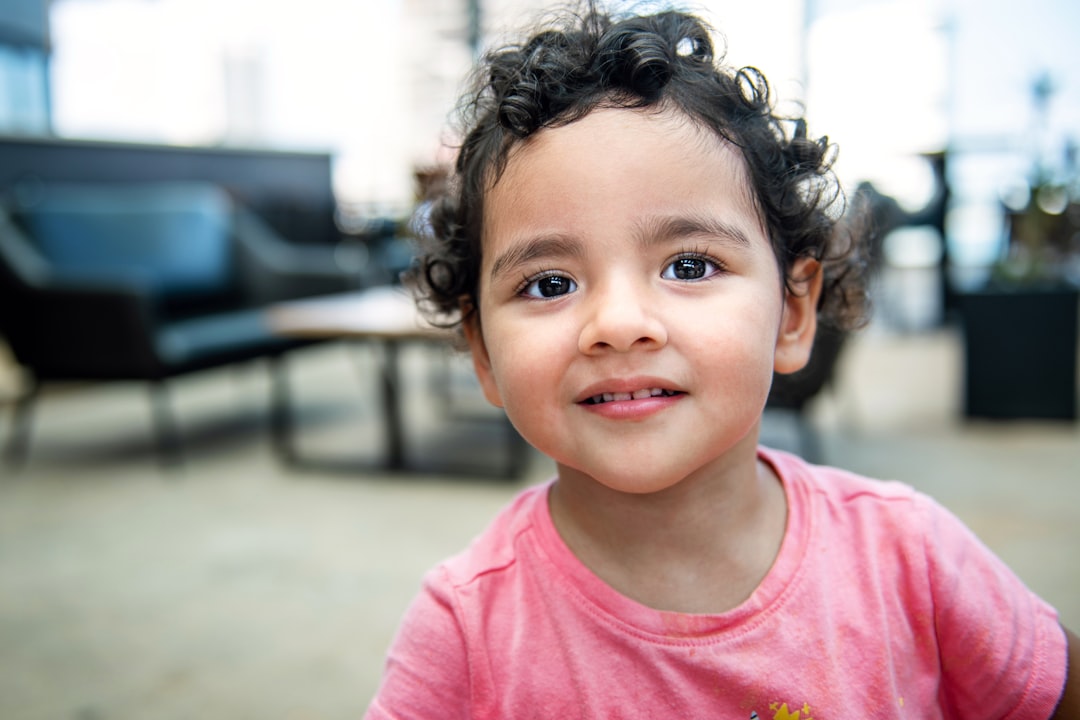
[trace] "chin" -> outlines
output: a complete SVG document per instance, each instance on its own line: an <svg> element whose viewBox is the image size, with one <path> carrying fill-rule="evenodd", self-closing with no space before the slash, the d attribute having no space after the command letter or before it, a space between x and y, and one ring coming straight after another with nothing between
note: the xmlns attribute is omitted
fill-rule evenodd
<svg viewBox="0 0 1080 720"><path fill-rule="evenodd" d="M717 473L725 473L744 466L756 467L757 433L748 431L736 439L728 438L710 445L681 447L681 451L661 452L655 448L647 450L640 446L641 452L626 451L619 457L612 457L611 453L596 455L591 453L576 456L569 462L556 460L560 477L568 479L578 477L589 480L610 490L626 494L643 495L663 492L694 478L703 479ZM672 462L676 456L681 462Z"/></svg>
<svg viewBox="0 0 1080 720"><path fill-rule="evenodd" d="M564 480L579 479L586 479L612 491L630 495L646 495L665 491L678 484L693 471L675 472L669 463L656 466L640 463L627 463L626 467L609 465L595 466L586 465L577 467L559 464L559 478Z"/></svg>

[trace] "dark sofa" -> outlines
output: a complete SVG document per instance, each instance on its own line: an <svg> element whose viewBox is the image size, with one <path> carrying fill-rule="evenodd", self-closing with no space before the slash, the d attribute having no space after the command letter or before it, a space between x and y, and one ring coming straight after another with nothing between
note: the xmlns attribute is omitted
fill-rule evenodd
<svg viewBox="0 0 1080 720"><path fill-rule="evenodd" d="M356 289L364 282L358 274L337 267L332 246L288 242L217 184L190 181L114 182L44 182L37 180L10 187L0 212L0 334L29 378L29 389L18 401L5 456L10 463L22 463L28 450L32 409L44 383L65 380L114 380L149 382L161 460L172 464L180 458L179 436L167 402L166 381L179 375L242 361L268 359L273 378L272 427L279 431L287 416L284 354L310 342L274 336L263 320L263 307L275 301Z"/></svg>

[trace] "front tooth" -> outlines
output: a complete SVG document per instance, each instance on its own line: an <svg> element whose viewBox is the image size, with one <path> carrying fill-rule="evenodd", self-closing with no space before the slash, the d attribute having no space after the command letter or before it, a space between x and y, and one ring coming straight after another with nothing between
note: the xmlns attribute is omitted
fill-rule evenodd
<svg viewBox="0 0 1080 720"><path fill-rule="evenodd" d="M632 399L632 394L627 392L622 392L618 393L612 393L612 399L616 401L628 401Z"/></svg>
<svg viewBox="0 0 1080 720"><path fill-rule="evenodd" d="M604 402L610 402L614 400L614 395L611 393L603 393L602 398Z"/></svg>
<svg viewBox="0 0 1080 720"><path fill-rule="evenodd" d="M644 399L648 398L652 396L652 391L649 389L644 389L633 392L632 396L634 400Z"/></svg>
<svg viewBox="0 0 1080 720"><path fill-rule="evenodd" d="M654 388L650 391L650 395L654 397L658 397L664 395L664 390L658 388Z"/></svg>

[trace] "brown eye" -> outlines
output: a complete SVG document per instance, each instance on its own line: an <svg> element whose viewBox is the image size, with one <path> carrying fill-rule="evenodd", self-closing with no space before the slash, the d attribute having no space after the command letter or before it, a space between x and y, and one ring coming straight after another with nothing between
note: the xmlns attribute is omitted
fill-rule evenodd
<svg viewBox="0 0 1080 720"><path fill-rule="evenodd" d="M527 284L522 290L522 294L530 297L544 299L558 297L567 294L576 290L576 283L569 278L559 275L551 275L542 277Z"/></svg>
<svg viewBox="0 0 1080 720"><path fill-rule="evenodd" d="M689 281L703 279L717 270L715 264L703 258L695 257L683 257L677 259L666 267L662 277L666 279Z"/></svg>

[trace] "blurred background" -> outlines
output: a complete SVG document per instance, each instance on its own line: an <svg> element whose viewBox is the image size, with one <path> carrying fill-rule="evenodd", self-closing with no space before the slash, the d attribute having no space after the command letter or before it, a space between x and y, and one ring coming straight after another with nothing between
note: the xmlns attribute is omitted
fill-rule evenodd
<svg viewBox="0 0 1080 720"><path fill-rule="evenodd" d="M408 257L424 198L453 156L452 108L474 56L550 6L529 0L310 0L298 4L247 0L1 0L0 5L0 412L0 718L340 718L359 716L376 687L386 647L423 571L467 542L514 493L552 472L479 398L466 360L431 338L387 338L338 324L301 337L271 319L283 306L392 288ZM869 202L874 221L871 325L856 335L823 337L807 374L778 381L766 412L763 441L823 462L913 484L954 510L1074 627L1080 630L1080 528L1080 432L1077 427L1077 289L1080 284L1080 5L1064 0L773 0L753 2L692 2L725 39L728 62L761 68L774 87L780 108L804 107L811 129L840 147L835 169L851 201ZM393 451L396 426L404 426L406 448Z"/></svg>

